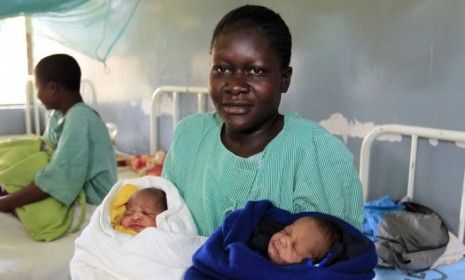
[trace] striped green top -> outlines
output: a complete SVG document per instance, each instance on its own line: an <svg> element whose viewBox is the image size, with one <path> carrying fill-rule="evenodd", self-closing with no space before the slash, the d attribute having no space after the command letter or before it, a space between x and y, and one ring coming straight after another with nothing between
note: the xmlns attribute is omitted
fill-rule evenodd
<svg viewBox="0 0 465 280"><path fill-rule="evenodd" d="M192 115L186 118L177 126L172 145L169 151L164 165L163 176L172 181L177 187L185 200L202 235L210 235L222 222L228 213L244 206L247 201L267 199L272 201L276 206L295 213L305 211L318 211L334 215L347 221L358 228L361 228L363 216L363 202L361 185L353 165L353 157L344 144L316 123L302 119L296 114L285 115L283 129L266 147L262 152L248 158L239 157L225 148L220 139L222 120L214 113Z"/></svg>
<svg viewBox="0 0 465 280"><path fill-rule="evenodd" d="M50 162L45 168L36 174L35 182L39 188L64 204L69 205L77 198L81 190L85 191L87 204L99 205L117 179L117 170L114 150L105 123L95 111L84 103L80 102L72 106L64 116L58 111L53 111L43 138L54 146L56 146Z"/></svg>

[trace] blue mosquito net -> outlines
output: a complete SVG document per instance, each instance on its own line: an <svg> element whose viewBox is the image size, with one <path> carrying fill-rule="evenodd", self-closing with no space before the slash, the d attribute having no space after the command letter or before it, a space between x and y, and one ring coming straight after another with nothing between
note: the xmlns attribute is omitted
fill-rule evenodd
<svg viewBox="0 0 465 280"><path fill-rule="evenodd" d="M81 52L100 61L104 62L115 44L121 36L129 23L140 1L141 0L0 0L0 23L3 18L18 16L23 15L31 18L32 27L30 31L35 35L47 37L60 43L70 48Z"/></svg>

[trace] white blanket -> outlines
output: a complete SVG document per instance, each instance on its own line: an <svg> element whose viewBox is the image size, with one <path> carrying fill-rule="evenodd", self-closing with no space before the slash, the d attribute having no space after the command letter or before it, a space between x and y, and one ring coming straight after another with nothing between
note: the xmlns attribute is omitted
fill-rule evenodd
<svg viewBox="0 0 465 280"><path fill-rule="evenodd" d="M164 178L153 176L146 176L141 178L122 180L116 183L92 216L90 223L75 242L75 253L70 263L71 279L174 279L182 279L184 272L192 263L192 255L202 245L206 238L197 235L197 230L192 217L186 205L174 185ZM160 188L166 193L168 209L157 216L156 220L157 228L146 228L135 236L115 231L111 226L111 219L109 209L111 202L121 186L128 183L135 185L141 188L154 187Z"/></svg>

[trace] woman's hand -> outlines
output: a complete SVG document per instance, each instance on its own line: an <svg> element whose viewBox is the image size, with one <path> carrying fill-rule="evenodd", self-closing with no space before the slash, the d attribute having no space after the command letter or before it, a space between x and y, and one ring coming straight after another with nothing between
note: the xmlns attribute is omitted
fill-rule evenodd
<svg viewBox="0 0 465 280"><path fill-rule="evenodd" d="M8 194L3 186L0 185L0 197L1 197Z"/></svg>
<svg viewBox="0 0 465 280"><path fill-rule="evenodd" d="M49 195L41 190L33 181L32 183L25 187L19 191L13 193L0 196L0 212L8 212L14 210L14 208L18 207L38 201L42 200L48 197Z"/></svg>

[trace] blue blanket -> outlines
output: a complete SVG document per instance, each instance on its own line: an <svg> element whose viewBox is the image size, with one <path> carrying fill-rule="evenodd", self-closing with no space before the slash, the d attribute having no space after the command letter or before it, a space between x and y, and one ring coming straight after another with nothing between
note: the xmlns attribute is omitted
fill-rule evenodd
<svg viewBox="0 0 465 280"><path fill-rule="evenodd" d="M206 242L193 256L193 265L186 272L185 279L306 279L337 279L344 280L355 279L359 280L368 279L373 279L375 275L373 270L377 262L374 244L359 231L349 224L335 217L315 212L307 212L296 214L277 208L270 201L253 201L247 203L243 209L237 210L228 215L223 223L209 238ZM327 262L323 260L319 266L315 266L311 261L285 266L276 265L258 252L249 248L247 244L255 228L265 215L282 224L292 224L296 219L306 216L322 216L337 222L344 234L343 243L333 247L328 256L337 256L335 261Z"/></svg>
<svg viewBox="0 0 465 280"><path fill-rule="evenodd" d="M391 196L385 196L381 198L373 201L367 202L364 207L364 213L363 233L374 242L378 241L377 233L379 225L387 215L394 213L398 213L400 211L404 211L405 207L401 203L397 203Z"/></svg>

